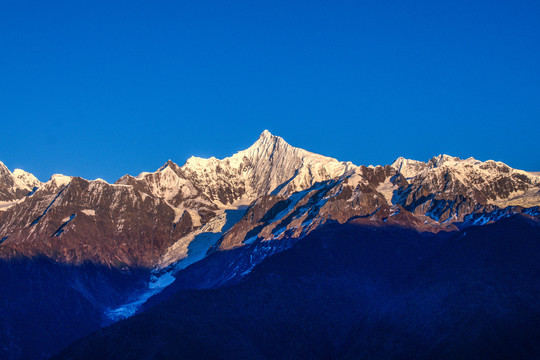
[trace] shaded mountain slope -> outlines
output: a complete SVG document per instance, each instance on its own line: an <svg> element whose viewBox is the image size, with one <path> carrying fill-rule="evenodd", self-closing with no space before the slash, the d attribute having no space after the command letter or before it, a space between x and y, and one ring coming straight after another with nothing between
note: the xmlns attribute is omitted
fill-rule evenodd
<svg viewBox="0 0 540 360"><path fill-rule="evenodd" d="M31 359L46 358L71 343L73 340L97 330L103 326L112 322L103 315L106 309L124 302L128 294L145 285L150 275L145 270L133 270L128 273L91 264L85 264L78 266L59 264L42 257L31 259L19 258L8 261L0 261L0 285L2 292L0 299L0 359Z"/></svg>
<svg viewBox="0 0 540 360"><path fill-rule="evenodd" d="M141 314L104 329L74 344L55 359L103 358L108 359L195 358L358 358L384 359L391 358L445 359L502 358L528 359L540 357L540 292L538 260L540 256L540 235L538 221L520 214L489 225L469 228L466 232L433 235L400 228L369 226L353 223L327 225L313 232L290 249L265 260L237 285L218 289L181 291L167 301Z"/></svg>

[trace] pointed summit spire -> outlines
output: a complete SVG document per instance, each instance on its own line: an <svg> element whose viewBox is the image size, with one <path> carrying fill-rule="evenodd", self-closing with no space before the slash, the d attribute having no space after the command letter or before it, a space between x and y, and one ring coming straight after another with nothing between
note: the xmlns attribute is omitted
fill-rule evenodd
<svg viewBox="0 0 540 360"><path fill-rule="evenodd" d="M260 135L258 140L263 141L263 142L266 141L273 139L279 138L279 137L272 134L269 130L265 129Z"/></svg>
<svg viewBox="0 0 540 360"><path fill-rule="evenodd" d="M269 130L264 130L260 135L256 142L249 148L246 151L254 150L258 152L265 152L270 153L276 151L277 147L283 150L295 149L287 143L284 139L278 136L271 134Z"/></svg>

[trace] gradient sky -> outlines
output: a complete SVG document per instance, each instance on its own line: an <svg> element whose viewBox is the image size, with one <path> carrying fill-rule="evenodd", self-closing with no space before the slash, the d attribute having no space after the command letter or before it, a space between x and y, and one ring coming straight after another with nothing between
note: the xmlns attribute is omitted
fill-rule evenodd
<svg viewBox="0 0 540 360"><path fill-rule="evenodd" d="M389 164L399 155L425 161L440 152L462 157L499 160L517 168L540 171L540 1L252 1L30 1L0 1L0 159L11 169L24 168L46 181L54 172L113 181L123 175L155 170L170 158L181 164L191 155L224 157L248 147L265 128L296 146L358 164Z"/></svg>

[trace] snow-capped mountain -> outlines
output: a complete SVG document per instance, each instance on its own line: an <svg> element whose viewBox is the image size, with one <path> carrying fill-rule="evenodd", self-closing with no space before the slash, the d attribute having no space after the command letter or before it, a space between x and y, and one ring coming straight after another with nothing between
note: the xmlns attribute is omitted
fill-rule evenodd
<svg viewBox="0 0 540 360"><path fill-rule="evenodd" d="M402 222L430 231L453 230L455 225L474 220L474 214L486 214L510 206L506 213L529 211L535 212L540 204L540 177L493 161L482 162L471 158L463 160L445 155L440 155L424 162L399 158L390 166L364 167L316 154L291 146L281 138L264 131L252 146L225 159L191 157L182 167L170 160L156 171L143 173L135 177L126 174L113 185L99 179L91 181L76 177L56 175L43 184L30 174L17 169L13 174L2 164L0 171L3 198L11 202L0 214L0 257L44 255L62 262L79 263L90 261L116 267L165 267L190 257L190 244L204 234L213 234L199 247L197 258L201 258L211 249L229 249L258 241L301 237L328 221L347 222L350 218L369 217L372 221L405 218ZM243 217L234 211L248 208Z"/></svg>
<svg viewBox="0 0 540 360"><path fill-rule="evenodd" d="M131 185L145 193L164 199L181 215L186 211L197 226L204 224L220 210L234 208L249 204L260 196L272 193L277 194L287 194L306 189L318 182L336 178L355 167L352 163L341 162L335 159L312 153L299 148L292 147L281 138L264 131L252 146L229 157L221 160L212 157L208 159L191 157L181 168L170 160L155 173L143 173L135 177L127 175L118 180L117 184Z"/></svg>
<svg viewBox="0 0 540 360"><path fill-rule="evenodd" d="M103 181L55 174L44 184L23 170L10 171L0 162L0 264L7 268L24 258L29 264L15 266L18 278L22 278L20 294L35 287L31 274L38 273L70 293L69 304L56 299L44 288L33 294L38 302L58 308L76 303L73 311L81 313L80 323L92 318L93 327L132 315L152 297L166 297L169 289L210 288L239 281L265 258L288 249L301 239L326 226L351 225L372 228L398 229L431 234L456 231L474 225L484 225L518 213L536 218L540 217L540 176L514 169L500 162L457 158L441 154L426 162L398 158L392 165L368 167L340 161L291 146L281 138L264 131L251 147L224 159L190 157L182 167L170 160L154 172L144 172L136 176L125 175L113 184ZM12 352L17 338L10 335L2 344ZM89 274L86 267L89 263L98 268ZM52 263L43 268L39 263L43 258ZM118 289L114 296L106 295L112 289ZM79 334L89 333L87 328L80 328ZM4 280L9 287L9 277Z"/></svg>

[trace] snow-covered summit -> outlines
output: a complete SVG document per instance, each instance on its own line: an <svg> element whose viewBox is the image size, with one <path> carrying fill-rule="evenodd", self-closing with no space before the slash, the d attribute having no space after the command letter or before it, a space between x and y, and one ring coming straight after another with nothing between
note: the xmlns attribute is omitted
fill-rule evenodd
<svg viewBox="0 0 540 360"><path fill-rule="evenodd" d="M42 183L32 174L21 169L15 169L12 173L20 187L24 187L30 189L41 186Z"/></svg>
<svg viewBox="0 0 540 360"><path fill-rule="evenodd" d="M181 167L169 160L154 173L142 173L136 177L125 176L116 183L127 184L138 184L139 188L159 197L164 197L177 209L203 207L210 211L220 208L227 208L248 204L261 195L272 193L289 193L305 189L317 182L339 177L355 166L349 162L341 162L335 159L310 152L290 145L282 137L274 136L266 129L250 147L224 159L191 157Z"/></svg>
<svg viewBox="0 0 540 360"><path fill-rule="evenodd" d="M61 187L66 185L71 181L72 177L61 174L53 174L48 182L49 183L50 182L57 186L57 187Z"/></svg>
<svg viewBox="0 0 540 360"><path fill-rule="evenodd" d="M275 191L280 192L292 192L305 189L318 182L341 176L348 170L357 167L349 162L342 162L332 158L310 152L290 145L281 137L273 135L267 130L261 133L258 140L250 147L222 161L236 168L244 168L243 176L246 182L248 192L256 196ZM276 189L281 185L287 182L286 186Z"/></svg>
<svg viewBox="0 0 540 360"><path fill-rule="evenodd" d="M97 256L105 263L123 262L133 264L139 261L152 265L167 250L167 264L186 255L191 241L206 239L204 249L209 249L217 239L217 235L197 237L209 229L208 224L220 224L232 221L232 214L249 207L248 218L229 236L234 244L239 233L250 238L272 239L310 231L329 219L344 222L356 216L362 217L378 212L380 219L391 207L398 206L418 217L420 223L435 222L441 226L466 221L471 214L512 205L530 208L540 205L540 177L513 169L502 163L493 161L482 162L473 158L463 159L442 154L424 162L399 157L391 166L360 167L296 147L265 129L250 147L223 159L191 157L181 166L169 160L155 172L144 172L135 177L126 174L113 185L101 180L88 181L81 178L56 174L29 197L30 191L20 191L15 198L12 190L16 181L23 181L30 186L38 180L22 170L12 173L0 162L0 192L0 196L12 196L0 204L5 219L0 239L9 236L8 243L28 240L30 231L37 244L42 244L61 228L63 238L78 241L88 235L97 234L102 238L107 237L111 248L119 249L112 255L105 251ZM147 246L115 247L119 244L134 244L140 240ZM84 251L77 255L79 259L95 256ZM265 230L260 236L253 233L263 225ZM64 249L56 242L58 249Z"/></svg>
<svg viewBox="0 0 540 360"><path fill-rule="evenodd" d="M401 173L404 177L411 178L416 176L425 171L435 169L445 169L450 168L457 169L461 171L465 169L475 168L480 170L487 175L495 173L507 173L514 171L522 173L526 173L526 172L512 168L502 162L490 160L483 162L472 157L465 159L444 154L441 154L430 159L426 162L399 157L390 165L392 167Z"/></svg>
<svg viewBox="0 0 540 360"><path fill-rule="evenodd" d="M399 157L392 163L391 167L392 167L399 172L406 178L411 178L415 176L419 173L427 168L427 164L423 162L402 157Z"/></svg>
<svg viewBox="0 0 540 360"><path fill-rule="evenodd" d="M9 204L23 197L37 187L41 186L41 182L32 174L20 169L15 169L12 173L4 163L0 162L0 200L4 205Z"/></svg>
<svg viewBox="0 0 540 360"><path fill-rule="evenodd" d="M426 170L437 168L444 166L453 166L466 163L469 164L480 163L472 157L465 160L445 154L441 154L432 158L426 162L399 157L393 162L391 166L407 178L411 178Z"/></svg>

